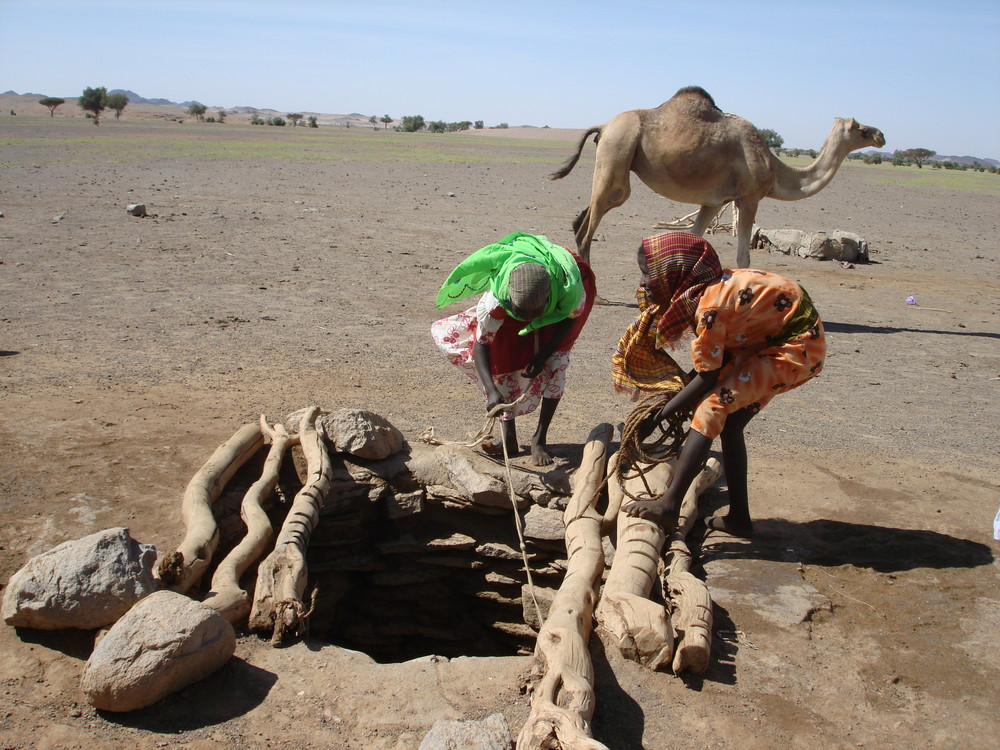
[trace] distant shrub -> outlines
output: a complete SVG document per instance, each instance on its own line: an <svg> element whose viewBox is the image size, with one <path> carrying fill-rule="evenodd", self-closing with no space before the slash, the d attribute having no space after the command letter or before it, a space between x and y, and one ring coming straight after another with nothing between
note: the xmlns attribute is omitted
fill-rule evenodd
<svg viewBox="0 0 1000 750"><path fill-rule="evenodd" d="M308 118L308 127L313 128L318 128L318 123L316 115L310 115Z"/></svg>
<svg viewBox="0 0 1000 750"><path fill-rule="evenodd" d="M276 116L271 118L268 124L272 126L282 127L286 125L286 121L280 116Z"/></svg>

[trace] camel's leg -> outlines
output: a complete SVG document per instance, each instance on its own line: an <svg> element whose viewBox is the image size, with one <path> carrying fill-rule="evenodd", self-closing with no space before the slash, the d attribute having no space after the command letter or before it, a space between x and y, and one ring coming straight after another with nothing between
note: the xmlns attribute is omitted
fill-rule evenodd
<svg viewBox="0 0 1000 750"><path fill-rule="evenodd" d="M694 221L691 233L701 236L703 236L708 228L712 223L719 211L720 206L714 206L702 205L698 211Z"/></svg>
<svg viewBox="0 0 1000 750"><path fill-rule="evenodd" d="M738 218L737 233L737 268L747 268L750 264L750 244L752 230L755 220L758 202L737 200L734 204L736 208Z"/></svg>
<svg viewBox="0 0 1000 750"><path fill-rule="evenodd" d="M578 217L578 226L575 222L577 246L583 260L589 263L590 247L595 232L604 215L612 209L622 205L630 195L630 176L632 163L641 132L638 116L633 112L625 112L613 118L603 129L596 150L591 199L588 209Z"/></svg>

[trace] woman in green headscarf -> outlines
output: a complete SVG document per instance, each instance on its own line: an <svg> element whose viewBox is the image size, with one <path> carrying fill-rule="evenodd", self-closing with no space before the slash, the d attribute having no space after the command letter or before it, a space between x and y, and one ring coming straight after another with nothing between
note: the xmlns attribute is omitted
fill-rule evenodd
<svg viewBox="0 0 1000 750"><path fill-rule="evenodd" d="M512 403L525 395L525 399L502 415L502 436L509 456L520 452L516 436L515 417L532 412L541 403L538 425L531 442L532 463L541 466L553 463L546 447L547 429L565 388L565 372L569 362L569 353L590 312L597 291L590 266L564 248L549 242L545 237L515 232L467 257L451 273L437 296L437 308L481 293L478 305L432 324L432 337L445 356L478 384L487 398L487 413L500 403ZM486 450L496 452L502 448L498 445L483 445Z"/></svg>

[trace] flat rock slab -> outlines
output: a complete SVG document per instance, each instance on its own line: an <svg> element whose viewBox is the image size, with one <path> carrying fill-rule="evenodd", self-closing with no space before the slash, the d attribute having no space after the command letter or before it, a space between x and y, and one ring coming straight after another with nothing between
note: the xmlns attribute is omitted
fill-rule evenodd
<svg viewBox="0 0 1000 750"><path fill-rule="evenodd" d="M3 597L2 614L7 625L48 630L69 628L94 629L111 625L127 612L137 602L158 588L153 575L156 553L155 547L141 544L131 538L127 528L116 527L66 542L29 560L9 581Z"/></svg>
<svg viewBox="0 0 1000 750"><path fill-rule="evenodd" d="M832 611L832 602L802 578L794 564L760 559L734 560L715 559L704 563L709 591L713 600L731 612L734 607L752 610L761 618L784 629L793 629L811 618L816 611Z"/></svg>
<svg viewBox="0 0 1000 750"><path fill-rule="evenodd" d="M81 688L94 708L118 712L132 711L148 706L220 669L235 652L235 633L230 623L213 609L184 595L165 590L146 597L121 618L97 644L83 671Z"/></svg>

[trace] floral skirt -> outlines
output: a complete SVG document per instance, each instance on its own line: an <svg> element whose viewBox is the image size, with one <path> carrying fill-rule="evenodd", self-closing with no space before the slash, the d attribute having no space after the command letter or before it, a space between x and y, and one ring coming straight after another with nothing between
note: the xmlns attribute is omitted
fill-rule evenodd
<svg viewBox="0 0 1000 750"><path fill-rule="evenodd" d="M493 374L493 381L507 404L515 401L528 391L528 395L513 409L503 413L502 419L508 419L527 414L535 410L543 397L557 399L562 397L565 389L566 373L569 363L569 351L557 351L551 355L540 374L532 380L521 376L521 370ZM436 321L431 326L432 338L446 358L474 381L485 395L486 391L475 368L474 353L478 323L475 306L456 315ZM533 348L538 340L538 330L516 340L510 337L498 337L488 346L493 347L513 341L519 346ZM511 357L497 358L510 361Z"/></svg>

